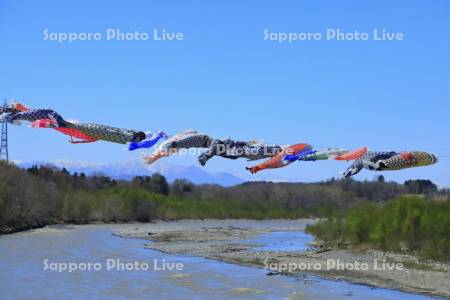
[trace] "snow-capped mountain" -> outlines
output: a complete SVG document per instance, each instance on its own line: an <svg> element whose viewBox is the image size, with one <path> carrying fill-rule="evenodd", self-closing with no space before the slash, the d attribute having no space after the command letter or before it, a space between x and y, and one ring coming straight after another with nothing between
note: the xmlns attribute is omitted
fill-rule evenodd
<svg viewBox="0 0 450 300"><path fill-rule="evenodd" d="M246 180L225 172L208 172L196 166L189 166L173 165L162 163L156 163L150 166L142 164L140 161L136 160L104 164L98 164L80 161L62 160L56 160L52 161L42 161L20 162L15 163L20 167L27 168L36 165L51 165L60 168L65 168L70 172L84 173L90 175L97 173L103 174L112 178L119 179L129 180L135 176L148 176L154 173L159 173L166 177L170 183L177 179L186 179L196 184L203 184L207 183L214 184L219 184L225 186L230 186L242 183Z"/></svg>

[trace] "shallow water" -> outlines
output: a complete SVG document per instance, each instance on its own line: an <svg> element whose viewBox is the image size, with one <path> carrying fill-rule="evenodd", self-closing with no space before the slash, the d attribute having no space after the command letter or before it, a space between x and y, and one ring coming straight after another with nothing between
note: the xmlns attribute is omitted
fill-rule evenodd
<svg viewBox="0 0 450 300"><path fill-rule="evenodd" d="M252 250L259 251L302 251L310 249L310 243L314 241L314 237L311 235L303 232L283 231L276 231L267 234L263 234L254 238L246 240L244 241L250 243L261 244L262 246L256 247Z"/></svg>
<svg viewBox="0 0 450 300"><path fill-rule="evenodd" d="M294 299L430 299L430 297L405 293L387 289L380 289L339 281L326 280L311 276L300 278L284 276L265 276L265 270L229 264L197 257L170 255L143 248L146 241L137 239L126 239L113 236L112 233L123 229L123 225L88 225L84 226L58 226L10 235L0 236L0 299L71 299L75 298L94 299L223 299L228 298L251 299L280 299L288 297ZM80 267L89 262L97 264L101 269L88 271L78 270L73 272L44 270L46 258L48 266L53 266L57 263L73 262ZM261 241L271 241L263 247L274 249L288 249L292 246L282 242L293 238L285 232L259 237ZM129 262L137 261L141 266L146 263L151 270L119 270L113 267L107 271L107 260ZM172 263L183 264L183 271L154 270L155 259L160 268L165 261L167 267Z"/></svg>

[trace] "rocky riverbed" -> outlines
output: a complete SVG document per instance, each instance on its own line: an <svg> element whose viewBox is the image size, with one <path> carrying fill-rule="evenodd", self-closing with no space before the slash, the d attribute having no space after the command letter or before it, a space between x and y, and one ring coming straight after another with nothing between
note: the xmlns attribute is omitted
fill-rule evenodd
<svg viewBox="0 0 450 300"><path fill-rule="evenodd" d="M313 242L309 250L288 250L281 248L275 251L257 250L261 246L254 238L272 232L302 232L307 225L315 220L275 221L212 221L201 221L159 222L155 224L141 225L132 229L120 232L119 236L145 239L149 241L144 247L166 253L201 256L207 258L236 264L262 268L266 270L268 275L281 275L302 276L306 274L314 274L324 278L342 280L385 288L390 288L417 293L450 297L450 265L429 261L422 261L414 257L371 250L359 251L324 249L316 248ZM287 239L283 244L290 243Z"/></svg>

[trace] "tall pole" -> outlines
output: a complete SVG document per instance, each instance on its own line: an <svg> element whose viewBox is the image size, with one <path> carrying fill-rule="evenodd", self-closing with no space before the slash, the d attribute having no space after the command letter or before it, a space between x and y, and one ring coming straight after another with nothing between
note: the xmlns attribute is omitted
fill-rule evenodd
<svg viewBox="0 0 450 300"><path fill-rule="evenodd" d="M8 126L7 122L2 121L1 123L0 121L1 126L0 149L0 160L4 160L9 163L8 141ZM4 109L5 108L7 107L6 98L3 105Z"/></svg>

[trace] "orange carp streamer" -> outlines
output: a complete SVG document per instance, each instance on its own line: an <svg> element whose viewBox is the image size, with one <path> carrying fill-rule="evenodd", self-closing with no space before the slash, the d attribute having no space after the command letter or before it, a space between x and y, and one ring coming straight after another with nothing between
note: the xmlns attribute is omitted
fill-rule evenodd
<svg viewBox="0 0 450 300"><path fill-rule="evenodd" d="M29 111L30 109L30 108L16 101L15 100L12 104L12 105L17 111L22 112Z"/></svg>
<svg viewBox="0 0 450 300"><path fill-rule="evenodd" d="M366 147L362 147L364 148L359 148L355 150L349 152L335 157L335 160L344 160L346 161L355 160L359 158L368 152L368 148Z"/></svg>
<svg viewBox="0 0 450 300"><path fill-rule="evenodd" d="M307 151L311 151L312 149L311 145L304 143L295 144L288 147L278 154L262 163L252 167L245 167L253 174L265 169L269 169L280 168L288 165L293 162L284 159L286 155L296 155Z"/></svg>

